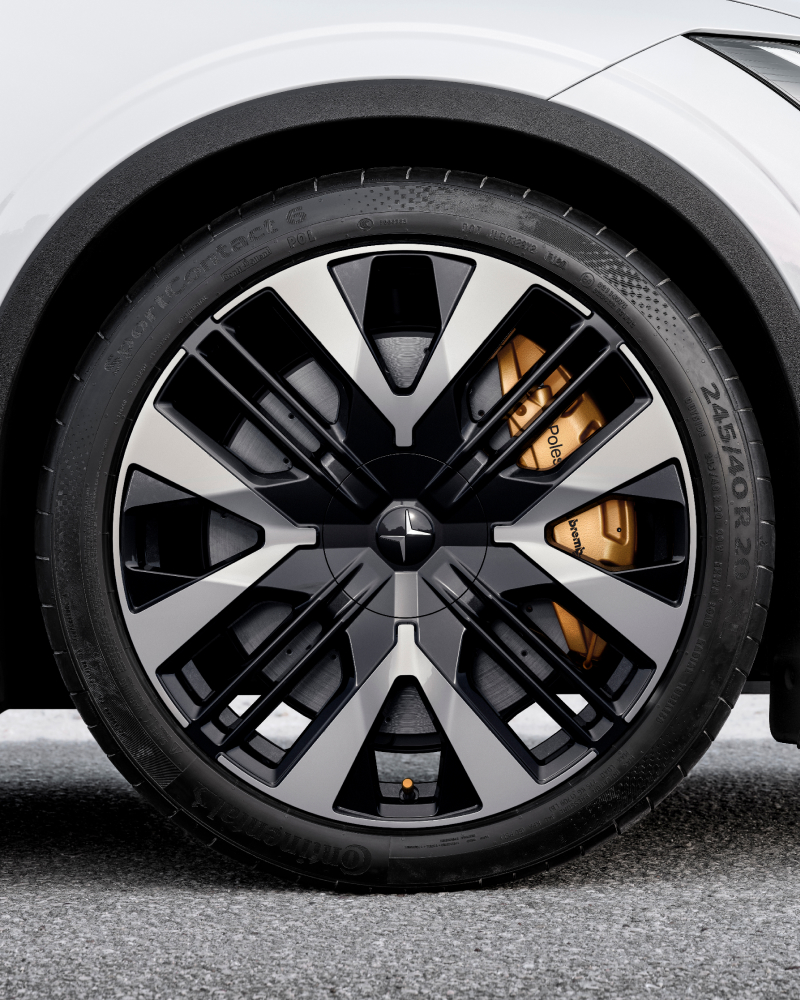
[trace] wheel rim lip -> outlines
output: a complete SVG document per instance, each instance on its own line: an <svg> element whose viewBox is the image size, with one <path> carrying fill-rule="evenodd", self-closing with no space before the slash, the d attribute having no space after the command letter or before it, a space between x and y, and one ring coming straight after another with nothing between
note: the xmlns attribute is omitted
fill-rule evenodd
<svg viewBox="0 0 800 1000"><path fill-rule="evenodd" d="M397 827L403 829L481 822L500 812L487 813L482 807L477 814L421 820L399 820L343 815L337 811L323 817L343 824L377 827ZM682 445L679 457L686 493L690 527L688 554L687 580L682 605L684 626L691 599L692 585L697 567L697 521L696 502L686 452ZM474 258L484 256L481 252L454 245L433 242L413 244L408 242L369 244L321 255L338 258L373 251L379 253L417 249L427 252L440 252ZM122 492L120 485L114 500L112 537L114 570L119 594L125 593L119 544ZM585 767L597 755L590 750L587 757L538 789L536 794L522 802L510 804L505 809L511 809L532 801L553 790ZM674 652L674 645L663 666L657 670L625 718L631 718L639 714L660 681ZM281 800L280 787L270 787L238 768L228 760L217 760L220 764L267 795ZM181 725L186 727L187 721L181 712L161 688L155 670L145 667L145 671L162 702ZM238 305L268 285L274 276L258 282L245 292L235 296L213 315L221 319ZM180 347L144 400L144 407L153 401L183 357ZM629 359L651 388L653 398L667 404L642 365L628 348ZM561 298L571 303L579 301L550 282L537 277L539 283L551 289ZM119 483L123 483L129 464L126 460L127 444L123 453ZM122 610L127 624L130 613L121 599ZM280 274L298 265L291 262L275 274ZM528 271L518 264L508 265ZM312 815L323 816L319 812L310 811Z"/></svg>

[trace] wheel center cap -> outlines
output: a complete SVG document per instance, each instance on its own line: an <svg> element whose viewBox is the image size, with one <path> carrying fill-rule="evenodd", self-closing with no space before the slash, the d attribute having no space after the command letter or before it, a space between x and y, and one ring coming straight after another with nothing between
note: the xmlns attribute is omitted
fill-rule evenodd
<svg viewBox="0 0 800 1000"><path fill-rule="evenodd" d="M400 504L389 511L380 521L376 529L378 549L390 563L401 566L417 564L427 557L434 545L435 535L433 526L429 518L417 508Z"/></svg>
<svg viewBox="0 0 800 1000"><path fill-rule="evenodd" d="M349 476L331 497L322 526L322 547L327 566L333 577L341 581L344 593L376 614L402 620L421 618L437 613L461 595L467 587L462 577L473 578L479 573L487 553L488 529L482 505L465 479L436 459L417 453L393 453L370 460L354 477L351 489ZM449 502L449 493L425 492L438 474L447 482L455 476L462 501L454 508ZM381 507L358 506L359 491L368 482L382 490Z"/></svg>

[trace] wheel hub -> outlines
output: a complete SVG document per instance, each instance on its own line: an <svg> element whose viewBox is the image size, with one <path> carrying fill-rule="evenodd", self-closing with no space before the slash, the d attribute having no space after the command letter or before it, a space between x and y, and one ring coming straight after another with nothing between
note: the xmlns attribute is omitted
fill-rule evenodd
<svg viewBox="0 0 800 1000"><path fill-rule="evenodd" d="M405 567L412 564L419 564L429 555L435 544L435 531L431 520L421 509L399 502L380 519L377 529L377 547L386 560L393 565Z"/></svg>
<svg viewBox="0 0 800 1000"><path fill-rule="evenodd" d="M465 583L446 571L455 560L468 581L474 579L482 568L489 540L489 531L483 506L467 481L443 463L419 453L394 453L369 461L344 481L329 503L322 531L322 543L328 567L350 598L365 604L372 612L404 620L437 613L464 594ZM347 503L356 481L382 484L388 494L405 498L390 500L367 522ZM462 502L454 512L442 507L429 485L454 476L462 493ZM367 571L383 583L378 592L365 599L364 583ZM360 562L365 570L350 578L354 562ZM444 592L437 582L444 573L448 580Z"/></svg>

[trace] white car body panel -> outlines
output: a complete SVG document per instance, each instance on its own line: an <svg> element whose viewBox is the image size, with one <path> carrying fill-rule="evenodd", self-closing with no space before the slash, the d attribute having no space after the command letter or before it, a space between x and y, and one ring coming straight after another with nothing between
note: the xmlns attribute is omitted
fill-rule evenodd
<svg viewBox="0 0 800 1000"><path fill-rule="evenodd" d="M771 12L782 13L796 17L800 17L800 0L766 0L766 2L758 2L758 0L732 0L732 2L741 3L751 7L758 8Z"/></svg>
<svg viewBox="0 0 800 1000"><path fill-rule="evenodd" d="M800 301L800 188L800 112L784 98L735 65L686 38L675 38L641 53L557 96L556 101L605 121L637 137L684 167L727 204L756 237L777 267L796 299Z"/></svg>
<svg viewBox="0 0 800 1000"><path fill-rule="evenodd" d="M676 0L667 6L624 0L602 5L585 0L555 5L525 2L410 2L399 8L352 0L337 4L309 1L292 4L238 0L222 6L202 0L191 5L144 2L123 11L92 0L69 5L47 3L7 11L0 46L0 78L6 98L0 107L0 132L5 140L0 166L0 300L6 293L31 252L57 219L108 171L156 139L217 110L271 94L328 83L368 79L423 79L469 83L563 102L631 131L686 165L746 222L787 274L790 262L772 229L774 220L794 209L788 182L773 180L771 195L765 178L782 177L773 161L800 126L797 110L737 68L677 37L692 30L800 39L800 19L727 0ZM733 131L727 124L730 102L712 100L713 91L728 84L748 93L747 119L755 123L752 138L743 120ZM707 155L691 158L682 132L678 104L693 127ZM742 183L717 186L733 156ZM781 140L761 145L757 137L775 121ZM684 59L693 82L680 89L684 66L673 59ZM760 177L755 189L747 186L748 171Z"/></svg>

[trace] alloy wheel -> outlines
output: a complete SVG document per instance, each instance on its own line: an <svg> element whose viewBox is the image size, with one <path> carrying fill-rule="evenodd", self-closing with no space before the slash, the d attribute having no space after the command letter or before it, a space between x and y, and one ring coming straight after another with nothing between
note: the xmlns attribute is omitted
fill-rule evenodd
<svg viewBox="0 0 800 1000"><path fill-rule="evenodd" d="M381 826L451 824L513 810L563 782L622 739L664 671L683 628L694 567L695 516L690 471L675 420L654 381L619 330L571 293L516 263L450 245L400 243L326 253L289 265L223 304L185 340L141 406L122 458L114 517L114 562L124 621L136 653L160 698L198 749L242 780L290 807L326 819Z"/></svg>

